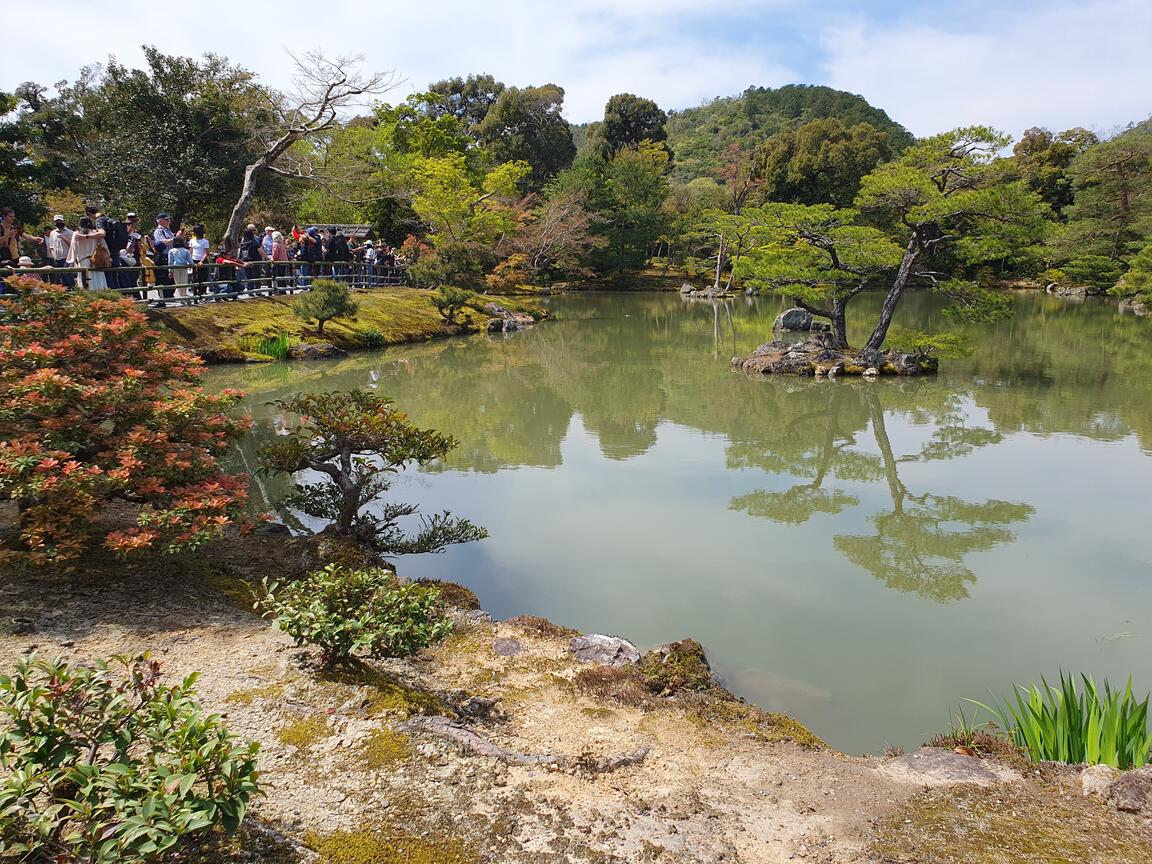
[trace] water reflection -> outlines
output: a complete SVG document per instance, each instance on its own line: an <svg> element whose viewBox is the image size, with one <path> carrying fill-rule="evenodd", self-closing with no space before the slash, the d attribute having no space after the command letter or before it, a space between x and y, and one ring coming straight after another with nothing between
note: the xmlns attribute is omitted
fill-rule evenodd
<svg viewBox="0 0 1152 864"><path fill-rule="evenodd" d="M1021 295L1014 320L971 330L975 351L965 360L947 362L938 379L865 382L743 377L728 370L728 359L765 341L782 300L740 297L726 303L685 302L676 296L597 295L557 299L555 321L507 338L452 339L326 363L214 369L208 385L245 388L258 431L236 450L235 467L252 469L258 438L277 432L272 400L300 391L370 387L395 399L418 423L457 436L462 445L426 475L405 476L396 498L465 515L490 529L490 540L399 562L404 573L462 580L498 617L530 611L582 629L626 633L644 646L689 635L700 639L732 686L761 705L795 712L835 745L854 751L878 749L886 741L912 747L940 728L957 699L1066 667L1140 681L1152 626L1152 555L1144 541L1152 439L1152 353L1147 350L1150 325L1097 304L1064 305L1050 297ZM942 324L934 299L914 294L898 316L901 326L931 330ZM848 330L861 339L879 298L864 296ZM253 497L274 500L283 490L283 480L260 478Z"/></svg>
<svg viewBox="0 0 1152 864"><path fill-rule="evenodd" d="M860 504L860 498L843 489L825 487L830 478L857 483L884 483L892 506L870 515L871 534L834 536L834 546L841 554L891 588L943 602L964 598L977 576L963 563L969 554L1012 541L1016 535L1004 526L1029 519L1034 511L1032 506L994 500L971 502L947 495L910 491L900 477L900 462L947 459L967 455L974 449L1001 441L994 430L966 426L958 394L918 382L894 382L888 387L863 382L851 383L814 382L787 395L814 407L779 427L778 435L759 446L744 442L729 449L729 467L758 466L768 471L812 478L782 491L757 491L733 498L729 508L783 524L802 524L818 513L835 514ZM885 398L893 405L912 405L918 423L932 425L934 432L917 454L896 456L885 420ZM855 448L856 439L867 426L879 456Z"/></svg>

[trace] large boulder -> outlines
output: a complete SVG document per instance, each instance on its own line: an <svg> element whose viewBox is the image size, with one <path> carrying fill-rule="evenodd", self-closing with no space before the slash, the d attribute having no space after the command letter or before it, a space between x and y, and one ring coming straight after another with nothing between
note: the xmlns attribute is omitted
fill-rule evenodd
<svg viewBox="0 0 1152 864"><path fill-rule="evenodd" d="M603 665L620 666L635 663L640 659L640 654L633 644L621 638L597 634L572 637L569 649L580 662L595 662Z"/></svg>
<svg viewBox="0 0 1152 864"><path fill-rule="evenodd" d="M1131 813L1152 812L1152 766L1144 766L1140 768L1125 772L1111 785L1108 794L1108 801L1118 810Z"/></svg>
<svg viewBox="0 0 1152 864"><path fill-rule="evenodd" d="M288 353L289 359L306 360L334 359L348 356L347 352L330 343L324 342L317 343L301 343L290 347Z"/></svg>
<svg viewBox="0 0 1152 864"><path fill-rule="evenodd" d="M773 324L774 331L783 332L791 332L808 331L812 329L813 319L809 312L799 307L793 307L780 314L775 320Z"/></svg>

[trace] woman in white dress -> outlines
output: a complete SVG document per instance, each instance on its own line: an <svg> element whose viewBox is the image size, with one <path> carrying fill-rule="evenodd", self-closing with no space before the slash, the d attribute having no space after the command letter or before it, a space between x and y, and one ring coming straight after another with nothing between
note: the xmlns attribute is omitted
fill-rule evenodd
<svg viewBox="0 0 1152 864"><path fill-rule="evenodd" d="M67 263L73 267L83 268L88 271L84 274L88 290L102 290L108 287L104 272L100 270L89 270L92 266L92 257L96 249L101 246L107 249L104 230L96 228L89 217L84 217L79 220L78 229L74 232L68 252Z"/></svg>

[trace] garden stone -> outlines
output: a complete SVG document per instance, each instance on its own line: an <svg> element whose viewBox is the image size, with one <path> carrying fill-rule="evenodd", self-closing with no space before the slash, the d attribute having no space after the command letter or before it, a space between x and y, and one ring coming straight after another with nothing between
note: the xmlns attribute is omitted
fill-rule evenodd
<svg viewBox="0 0 1152 864"><path fill-rule="evenodd" d="M786 332L811 330L813 321L811 314L802 308L793 307L780 314L773 323L773 330Z"/></svg>
<svg viewBox="0 0 1152 864"><path fill-rule="evenodd" d="M1101 797L1106 797L1109 789L1119 775L1119 771L1109 765L1099 764L1086 767L1081 773L1080 779L1083 796L1095 795Z"/></svg>
<svg viewBox="0 0 1152 864"><path fill-rule="evenodd" d="M513 638L497 638L493 644L493 650L498 656L507 657L512 657L523 653L525 649L522 642Z"/></svg>
<svg viewBox="0 0 1152 864"><path fill-rule="evenodd" d="M570 643L570 650L580 662L595 662L605 665L619 666L638 662L640 655L636 647L626 640L617 637L595 634L574 637Z"/></svg>
<svg viewBox="0 0 1152 864"><path fill-rule="evenodd" d="M1108 792L1108 799L1116 809L1123 812L1139 813L1152 806L1152 765L1122 773L1112 784Z"/></svg>

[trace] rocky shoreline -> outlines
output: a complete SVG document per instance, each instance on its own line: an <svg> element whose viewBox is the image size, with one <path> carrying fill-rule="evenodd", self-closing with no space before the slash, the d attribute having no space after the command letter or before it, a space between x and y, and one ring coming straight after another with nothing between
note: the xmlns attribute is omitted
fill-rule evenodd
<svg viewBox="0 0 1152 864"><path fill-rule="evenodd" d="M749 356L732 358L731 365L734 370L759 374L784 374L835 378L840 375L874 378L884 375L913 376L937 373L939 361L935 357L892 350L861 350L831 347L827 334L818 333L801 341L776 340L760 345Z"/></svg>
<svg viewBox="0 0 1152 864"><path fill-rule="evenodd" d="M348 553L324 541L265 531L178 556L156 556L125 564L110 557L87 561L83 573L43 572L0 584L0 667L29 651L85 659L151 649L171 679L198 670L200 700L237 732L259 742L266 797L257 803L242 835L187 860L228 864L254 860L301 864L506 864L634 862L744 864L798 860L840 864L1024 860L1037 847L1053 853L1042 860L1145 862L1152 837L1152 812L1130 788L1142 775L1125 772L1125 797L1111 791L1119 779L1069 766L1032 766L1010 751L980 754L958 752L946 737L914 752L856 758L837 753L789 717L761 711L716 685L702 647L688 638L643 652L619 636L583 634L531 615L495 622L467 588L441 583L456 626L448 640L410 659L367 664L357 673L317 674L314 655L250 612L251 591L261 577L286 578Z"/></svg>

